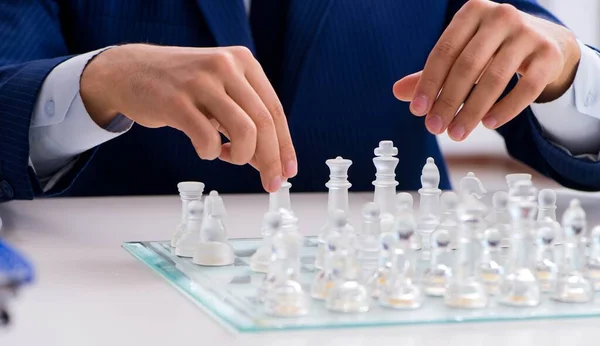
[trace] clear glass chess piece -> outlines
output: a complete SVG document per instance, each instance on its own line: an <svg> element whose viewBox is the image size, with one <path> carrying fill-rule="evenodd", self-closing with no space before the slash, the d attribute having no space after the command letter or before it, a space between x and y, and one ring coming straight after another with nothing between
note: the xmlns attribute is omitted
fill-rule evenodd
<svg viewBox="0 0 600 346"><path fill-rule="evenodd" d="M544 219L537 222L537 227L535 239L536 255L534 267L535 274L540 284L541 292L550 292L553 290L557 280L558 270L555 253L556 249L554 245L557 235L560 231L560 228L556 224L549 216Z"/></svg>
<svg viewBox="0 0 600 346"><path fill-rule="evenodd" d="M586 214L580 204L579 200L573 199L564 213L562 219L564 245L563 246L562 262L559 266L559 272L557 281L554 291L551 296L551 299L562 302L571 303L585 303L593 300L594 292L592 284L583 274L584 264L584 254L585 244L582 239L586 231L587 225Z"/></svg>
<svg viewBox="0 0 600 346"><path fill-rule="evenodd" d="M417 222L413 208L414 201L412 195L406 192L401 192L396 195L396 214L391 228L389 228L389 231L395 232L394 228L396 227L398 222L403 223L407 223L414 224L415 230L417 226ZM415 231L411 238L413 249L418 250L422 249L422 237L419 233ZM382 232L385 233L385 232L382 228Z"/></svg>
<svg viewBox="0 0 600 346"><path fill-rule="evenodd" d="M277 227L276 223L272 224L273 228L279 228L273 237L273 254L272 259L273 265L270 267L263 286L265 312L270 315L286 317L307 315L308 311L308 298L299 282L300 264L300 253L303 243L303 239L298 230L296 217L288 210L280 208L281 222L281 226Z"/></svg>
<svg viewBox="0 0 600 346"><path fill-rule="evenodd" d="M591 281L594 287L595 291L600 291L600 226L595 226L592 230L590 235L589 240L590 253L586 261L585 272L587 279Z"/></svg>
<svg viewBox="0 0 600 346"><path fill-rule="evenodd" d="M424 291L426 295L439 297L443 296L447 285L451 277L451 257L452 253L450 248L451 240L450 232L448 230L438 226L431 236L431 254L429 264L424 273L422 282Z"/></svg>
<svg viewBox="0 0 600 346"><path fill-rule="evenodd" d="M499 303L512 306L526 307L537 306L540 302L541 294L540 285L533 271L533 262L531 253L533 241L533 233L535 229L535 216L537 205L536 201L537 191L530 181L517 181L509 191L509 200L508 207L513 223L513 229L511 237L511 245L505 269L505 273L500 288Z"/></svg>
<svg viewBox="0 0 600 346"><path fill-rule="evenodd" d="M184 223L185 230L180 236L176 244L175 250L175 254L180 257L191 258L194 254L196 246L200 238L201 230L204 218L204 211L205 207L203 202L200 200L193 200L186 205L187 217L185 225Z"/></svg>
<svg viewBox="0 0 600 346"><path fill-rule="evenodd" d="M479 245L476 239L476 235L483 229L483 222L486 212L486 207L474 196L470 194L465 194L463 202L459 204L457 211L460 226L459 241L452 268L452 275L444 294L444 303L448 306L454 308L469 308L473 309L486 307L489 299L483 282L478 274L479 260Z"/></svg>
<svg viewBox="0 0 600 346"><path fill-rule="evenodd" d="M422 239L422 258L428 261L430 254L430 248L431 242L430 238L431 234L439 224L440 220L440 197L442 192L439 188L440 174L433 158L428 157L422 170L421 181L422 187L418 191L420 197L419 204L419 210L417 226L417 230Z"/></svg>
<svg viewBox="0 0 600 346"><path fill-rule="evenodd" d="M537 222L541 224L546 222L548 218L554 223L554 227L559 230L561 226L557 221L556 211L557 207L556 206L557 196L555 191L551 189L541 189L538 195L538 207ZM558 231L553 242L553 245L562 244L562 232Z"/></svg>
<svg viewBox="0 0 600 346"><path fill-rule="evenodd" d="M488 228L483 232L483 236L481 238L481 245L482 249L481 254L481 260L479 269L479 273L489 295L495 295L499 293L499 289L504 269L501 260L501 251L500 253L501 242L503 237L501 231L496 228Z"/></svg>
<svg viewBox="0 0 600 346"><path fill-rule="evenodd" d="M372 201L363 205L362 216L363 221L362 224L361 231L358 236L358 245L357 260L361 270L361 278L367 280L374 275L378 268L380 247L381 228L380 225L380 209L378 205Z"/></svg>
<svg viewBox="0 0 600 346"><path fill-rule="evenodd" d="M376 169L375 179L372 183L374 186L374 202L378 204L381 212L382 222L389 219L390 214L393 217L395 206L396 188L398 183L395 179L395 170L398 164L399 160L396 156L399 150L394 146L393 141L385 140L380 142L378 147L374 149L375 156L373 162ZM383 232L387 231L387 224L382 225Z"/></svg>
<svg viewBox="0 0 600 346"><path fill-rule="evenodd" d="M508 193L504 191L498 191L493 194L492 199L492 203L493 209L487 220L495 229L499 230L502 236L501 247L510 247L511 223L511 219L510 215L507 210L508 200Z"/></svg>
<svg viewBox="0 0 600 346"><path fill-rule="evenodd" d="M532 175L527 173L514 173L510 174L507 174L505 177L509 190L514 187L515 184L519 181L527 181L531 182L532 180Z"/></svg>
<svg viewBox="0 0 600 346"><path fill-rule="evenodd" d="M235 260L234 248L229 244L226 230L223 219L226 213L224 204L222 198L219 196L217 191L211 191L207 198L207 202L205 206L204 215L200 232L200 238L195 247L192 261L196 264L204 266L225 266L233 264Z"/></svg>
<svg viewBox="0 0 600 346"><path fill-rule="evenodd" d="M406 228L398 230L399 239L394 248L391 261L392 263L388 279L380 293L379 302L381 306L389 308L400 309L417 309L422 305L424 298L423 294L419 286L415 282L416 253L412 246L410 238L414 235L414 229Z"/></svg>
<svg viewBox="0 0 600 346"><path fill-rule="evenodd" d="M451 239L450 246L452 249L456 249L458 242L458 224L457 219L456 212L459 202L459 197L455 192L451 191L447 191L442 193L440 200L441 209L442 213L439 224L436 229L441 229L446 230L449 234Z"/></svg>
<svg viewBox="0 0 600 346"><path fill-rule="evenodd" d="M325 240L326 251L325 251L323 268L315 275L314 280L311 286L311 296L316 299L325 299L329 294L329 292L333 286L339 273L340 264L338 262L343 258L336 254L342 250L352 251L356 251L356 237L352 230L348 228L346 213L340 209L331 212L330 220L332 228Z"/></svg>
<svg viewBox="0 0 600 346"><path fill-rule="evenodd" d="M257 272L267 273L268 271L270 261L272 252L272 238L276 230L272 228L272 220L280 214L276 211L270 211L265 214L263 221L262 229L261 233L262 241L260 246L254 254L252 255L250 263L251 270Z"/></svg>
<svg viewBox="0 0 600 346"><path fill-rule="evenodd" d="M375 272L371 277L367 279L367 285L372 297L376 299L379 297L381 290L384 286L388 278L391 266L391 260L392 252L398 240L397 233L389 231L381 234L379 241L379 258L377 270Z"/></svg>
<svg viewBox="0 0 600 346"><path fill-rule="evenodd" d="M483 198L487 192L479 178L477 178L473 172L468 172L466 176L461 179L459 183L460 193L462 195L472 195L479 199Z"/></svg>
<svg viewBox="0 0 600 346"><path fill-rule="evenodd" d="M327 296L325 305L328 310L347 313L357 313L366 312L369 310L371 298L366 286L359 280L360 271L356 261L356 253L355 249L349 247L347 248L338 248L333 255L334 266L337 273L334 283Z"/></svg>
<svg viewBox="0 0 600 346"><path fill-rule="evenodd" d="M188 213L188 206L191 201L197 200L201 200L205 185L200 182L196 182L191 181L187 182L181 182L177 184L177 187L180 195L181 203L181 219L180 223L177 227L173 235L170 243L171 247L176 247L178 241L181 236L185 231Z"/></svg>
<svg viewBox="0 0 600 346"><path fill-rule="evenodd" d="M315 268L319 269L323 269L325 260L325 256L328 247L327 243L327 239L336 233L335 225L335 221L336 215L340 215L343 214L347 224L343 227L345 232L349 232L356 235L354 228L347 222L347 216L345 211L341 209L335 210L329 210L327 219L328 220L322 229L317 238L318 243L316 255L314 264Z"/></svg>

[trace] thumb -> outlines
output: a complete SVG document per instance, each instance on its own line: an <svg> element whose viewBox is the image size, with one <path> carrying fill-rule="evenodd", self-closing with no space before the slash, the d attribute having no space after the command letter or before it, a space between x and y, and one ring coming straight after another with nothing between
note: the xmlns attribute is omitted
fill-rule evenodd
<svg viewBox="0 0 600 346"><path fill-rule="evenodd" d="M405 102L411 101L413 97L414 91L421 76L422 71L420 71L415 73L408 75L404 77L398 81L393 85L393 93L396 98L402 101L407 101Z"/></svg>

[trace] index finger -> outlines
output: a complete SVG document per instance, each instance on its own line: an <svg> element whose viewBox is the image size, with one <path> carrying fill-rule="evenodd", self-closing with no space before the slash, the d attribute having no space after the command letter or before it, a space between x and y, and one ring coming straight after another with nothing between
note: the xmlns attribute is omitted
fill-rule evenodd
<svg viewBox="0 0 600 346"><path fill-rule="evenodd" d="M420 78L417 84L413 98L410 107L411 112L415 115L422 116L428 113L442 88L452 66L469 41L476 33L479 21L479 14L473 12L479 9L474 9L477 5L474 6L467 3L455 16L437 42L429 55Z"/></svg>
<svg viewBox="0 0 600 346"><path fill-rule="evenodd" d="M285 178L289 178L294 177L297 173L297 159L295 149L293 145L286 116L282 105L274 89L264 73L262 67L256 62L257 66L248 68L245 73L249 83L250 83L263 102L272 118L275 126L275 130L277 135L283 173Z"/></svg>

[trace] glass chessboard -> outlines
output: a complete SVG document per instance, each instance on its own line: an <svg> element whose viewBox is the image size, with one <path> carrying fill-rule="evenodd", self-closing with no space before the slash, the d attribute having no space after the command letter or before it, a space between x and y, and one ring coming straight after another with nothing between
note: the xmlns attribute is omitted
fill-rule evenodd
<svg viewBox="0 0 600 346"><path fill-rule="evenodd" d="M265 314L262 304L255 298L257 290L260 286L265 274L253 272L250 268L250 258L260 245L261 239L229 239L235 251L236 257L234 265L222 267L203 267L192 263L191 259L177 257L167 241L151 242L127 242L122 246L135 257L155 271L192 301L222 324L239 332L257 332L278 330L340 328L441 323L571 318L576 317L600 317L600 294L596 295L594 302L582 304L572 304L555 302L545 295L540 305L531 308L513 307L498 304L492 299L488 307L481 309L455 309L445 306L442 298L427 297L421 308L414 310L395 310L382 307L374 299L368 312L352 314L331 312L325 308L323 301L311 299L309 314L301 317L275 317ZM306 237L301 260L302 265L300 282L308 294L312 280L317 271L313 265L317 247L316 237ZM417 267L424 267L427 262L422 262Z"/></svg>

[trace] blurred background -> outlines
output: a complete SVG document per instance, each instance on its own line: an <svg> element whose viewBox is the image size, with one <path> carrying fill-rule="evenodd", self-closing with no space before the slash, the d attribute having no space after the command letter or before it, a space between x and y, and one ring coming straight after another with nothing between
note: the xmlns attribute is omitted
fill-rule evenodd
<svg viewBox="0 0 600 346"><path fill-rule="evenodd" d="M452 180L455 186L465 173L472 170L490 184L502 184L504 175L512 172L521 171L536 174L532 170L513 161L508 155L502 138L494 131L489 130L480 125L464 142L454 142L445 134L439 136L438 141L448 161ZM540 4L547 8L572 30L582 42L600 48L600 0L538 0ZM548 180L536 175L535 179L542 185L557 186Z"/></svg>

